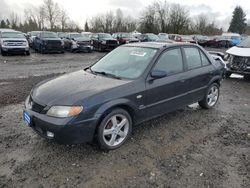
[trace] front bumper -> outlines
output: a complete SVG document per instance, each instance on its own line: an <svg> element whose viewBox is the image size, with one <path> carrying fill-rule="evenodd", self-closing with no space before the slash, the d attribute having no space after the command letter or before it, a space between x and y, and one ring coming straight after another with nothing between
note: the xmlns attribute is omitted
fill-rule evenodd
<svg viewBox="0 0 250 188"><path fill-rule="evenodd" d="M57 118L48 116L45 114L38 113L29 109L25 108L24 111L29 114L30 119L30 123L29 126L39 135L44 138L55 141L62 144L76 144L90 142L93 140L97 124L98 124L98 117L94 117L89 119L85 119L80 121L75 122L75 118L74 117L66 118ZM48 131L54 134L53 138L47 136Z"/></svg>
<svg viewBox="0 0 250 188"><path fill-rule="evenodd" d="M29 47L25 46L21 47L23 46L13 47L2 46L2 51L9 53L21 53L28 52L29 51Z"/></svg>
<svg viewBox="0 0 250 188"><path fill-rule="evenodd" d="M83 52L87 51L88 52L93 50L93 46L89 45L72 45L72 50L77 51L83 51Z"/></svg>

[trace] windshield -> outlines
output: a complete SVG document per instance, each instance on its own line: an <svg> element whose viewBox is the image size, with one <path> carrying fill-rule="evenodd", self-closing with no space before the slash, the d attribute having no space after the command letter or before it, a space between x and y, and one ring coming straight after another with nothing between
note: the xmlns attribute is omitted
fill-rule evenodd
<svg viewBox="0 0 250 188"><path fill-rule="evenodd" d="M5 38L25 38L23 33L19 32L2 32L2 36L0 37Z"/></svg>
<svg viewBox="0 0 250 188"><path fill-rule="evenodd" d="M114 50L105 56L99 61L90 68L94 72L100 72L98 73L104 72L108 74L111 74L117 77L128 79L133 79L137 78L143 73L150 62L156 53L157 49L148 48L134 47L119 47Z"/></svg>
<svg viewBox="0 0 250 188"><path fill-rule="evenodd" d="M91 38L92 34L91 33L87 34L86 33L81 35L83 36L81 37Z"/></svg>
<svg viewBox="0 0 250 188"><path fill-rule="evenodd" d="M100 34L99 33L99 38L111 38L113 37L109 34L104 33Z"/></svg>
<svg viewBox="0 0 250 188"><path fill-rule="evenodd" d="M182 36L182 39L185 40L193 40L191 36Z"/></svg>
<svg viewBox="0 0 250 188"><path fill-rule="evenodd" d="M165 35L161 34L157 36L159 37L159 38L163 40L168 40L168 35Z"/></svg>
<svg viewBox="0 0 250 188"><path fill-rule="evenodd" d="M31 32L31 36L37 36L39 33L40 32Z"/></svg>
<svg viewBox="0 0 250 188"><path fill-rule="evenodd" d="M51 32L42 32L41 35L42 38L57 38L57 35L55 33Z"/></svg>
<svg viewBox="0 0 250 188"><path fill-rule="evenodd" d="M78 38L82 37L82 35L78 33L74 33L76 34L70 34L70 38Z"/></svg>
<svg viewBox="0 0 250 188"><path fill-rule="evenodd" d="M132 34L128 33L124 33L120 36L122 36L122 38L133 38Z"/></svg>
<svg viewBox="0 0 250 188"><path fill-rule="evenodd" d="M236 46L240 47L245 48L250 48L250 37L249 37L245 39L238 45Z"/></svg>
<svg viewBox="0 0 250 188"><path fill-rule="evenodd" d="M159 40L159 37L156 35L152 34L148 34L148 38L154 41Z"/></svg>
<svg viewBox="0 0 250 188"><path fill-rule="evenodd" d="M236 36L232 36L231 39L238 40L240 40L240 37Z"/></svg>

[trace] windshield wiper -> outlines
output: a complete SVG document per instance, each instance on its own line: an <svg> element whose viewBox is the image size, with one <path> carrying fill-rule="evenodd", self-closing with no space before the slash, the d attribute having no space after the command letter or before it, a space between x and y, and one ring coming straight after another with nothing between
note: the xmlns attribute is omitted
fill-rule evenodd
<svg viewBox="0 0 250 188"><path fill-rule="evenodd" d="M102 71L95 71L91 70L91 67L90 69L91 71L96 74L101 74L102 75L111 77L117 79L122 79L120 77L111 73L109 73Z"/></svg>

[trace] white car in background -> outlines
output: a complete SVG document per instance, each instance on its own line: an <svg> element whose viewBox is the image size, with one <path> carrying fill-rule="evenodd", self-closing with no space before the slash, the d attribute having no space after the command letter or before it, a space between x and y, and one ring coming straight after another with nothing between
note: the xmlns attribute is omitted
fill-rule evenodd
<svg viewBox="0 0 250 188"><path fill-rule="evenodd" d="M30 55L30 50L28 42L23 33L19 32L20 31L6 30L0 30L0 49L2 56L9 55L7 54L14 53L22 53L28 55Z"/></svg>
<svg viewBox="0 0 250 188"><path fill-rule="evenodd" d="M228 58L227 71L226 76L229 77L232 73L236 73L242 75L246 78L250 78L250 37L249 37L244 40L238 45L233 47L226 51L227 55L228 53Z"/></svg>

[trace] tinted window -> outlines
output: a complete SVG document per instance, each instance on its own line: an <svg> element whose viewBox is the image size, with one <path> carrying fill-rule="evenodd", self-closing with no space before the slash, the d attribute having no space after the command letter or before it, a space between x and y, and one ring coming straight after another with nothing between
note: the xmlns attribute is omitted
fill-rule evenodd
<svg viewBox="0 0 250 188"><path fill-rule="evenodd" d="M203 52L200 51L202 61L202 65L205 66L209 65L210 63L208 59Z"/></svg>
<svg viewBox="0 0 250 188"><path fill-rule="evenodd" d="M167 75L170 75L184 71L183 70L183 64L181 50L179 49L175 49L164 52L162 55L161 55L155 67L154 66L154 70L159 70L166 71Z"/></svg>
<svg viewBox="0 0 250 188"><path fill-rule="evenodd" d="M193 48L192 47L188 48L184 48L185 53L187 61L187 66L190 71L190 69L194 69L200 67L201 67L202 64L199 51L197 48Z"/></svg>

